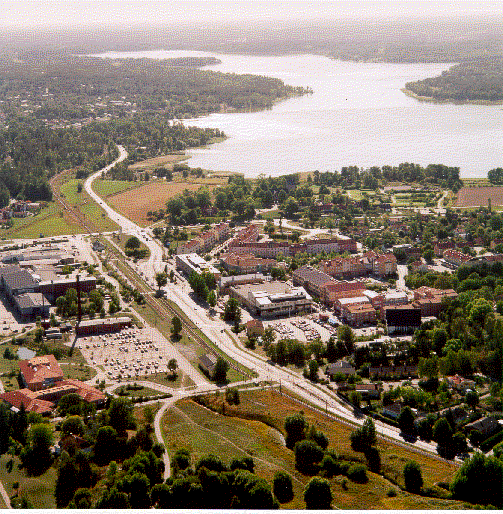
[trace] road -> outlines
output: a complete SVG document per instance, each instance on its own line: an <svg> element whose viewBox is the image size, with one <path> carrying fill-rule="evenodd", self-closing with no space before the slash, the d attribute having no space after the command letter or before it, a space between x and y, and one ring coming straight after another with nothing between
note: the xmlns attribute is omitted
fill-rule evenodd
<svg viewBox="0 0 503 514"><path fill-rule="evenodd" d="M305 379L301 375L270 364L263 358L247 350L228 333L229 326L219 319L209 319L206 314L206 310L199 306L189 295L173 284L168 284L166 288L168 298L174 302L184 311L203 333L231 358L256 372L259 380L275 381L281 384L306 401L347 422L357 425L362 425L365 417L356 415L348 405L344 404L327 389L316 385ZM89 195L102 206L112 220L118 224L124 233L137 236L150 250L150 258L136 267L136 271L153 280L155 273L162 270L165 266L162 260L164 249L153 239L147 235L146 231L114 210L99 197L92 189L93 181L107 171L114 165L127 157L127 153L124 148L119 146L120 155L117 160L108 166L92 175L85 181L84 186ZM376 422L377 431L380 436L389 438L404 444L397 428ZM417 441L412 445L416 450L436 454L436 446L423 441ZM323 229L311 229L307 234L312 235L325 232ZM298 228L286 222L284 226L288 228ZM162 442L161 433L156 431L158 438ZM196 391L199 395L202 391Z"/></svg>

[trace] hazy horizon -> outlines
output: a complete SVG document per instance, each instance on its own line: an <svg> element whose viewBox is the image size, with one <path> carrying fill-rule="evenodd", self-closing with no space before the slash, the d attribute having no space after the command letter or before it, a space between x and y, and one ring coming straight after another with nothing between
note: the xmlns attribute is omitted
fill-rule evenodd
<svg viewBox="0 0 503 514"><path fill-rule="evenodd" d="M415 2L392 1L385 2L365 1L304 1L284 2L207 1L140 1L52 0L35 1L19 0L4 0L0 28L16 30L25 29L90 29L98 27L111 28L125 28L144 25L157 26L191 23L198 24L204 23L215 24L243 21L265 22L269 21L298 22L315 20L320 21L359 19L421 18L425 19L466 17L483 18L501 16L501 4L497 2Z"/></svg>

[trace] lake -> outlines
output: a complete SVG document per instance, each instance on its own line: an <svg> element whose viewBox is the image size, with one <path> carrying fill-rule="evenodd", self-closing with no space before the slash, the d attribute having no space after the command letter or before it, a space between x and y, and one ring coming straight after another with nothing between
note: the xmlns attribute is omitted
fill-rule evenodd
<svg viewBox="0 0 503 514"><path fill-rule="evenodd" d="M207 149L190 150L189 166L212 170L240 172L251 178L262 174L276 176L293 172L337 170L346 165L369 166L397 165L402 162L412 162L424 165L436 163L460 167L462 177L485 177L489 169L503 166L502 106L438 104L418 101L401 92L406 82L435 76L449 68L450 64L402 64L346 62L315 55L263 56L225 55L203 52L158 50L139 52L109 52L100 56L166 58L184 56L214 56L221 60L221 64L205 67L215 71L258 74L279 78L289 85L312 87L314 94L279 102L270 110L251 113L219 113L183 122L200 127L217 127L225 132L228 139Z"/></svg>

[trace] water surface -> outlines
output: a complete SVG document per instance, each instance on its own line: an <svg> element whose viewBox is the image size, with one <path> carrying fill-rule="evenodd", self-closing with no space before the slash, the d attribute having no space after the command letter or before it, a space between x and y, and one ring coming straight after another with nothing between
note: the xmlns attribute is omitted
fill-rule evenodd
<svg viewBox="0 0 503 514"><path fill-rule="evenodd" d="M216 56L223 63L205 68L223 72L250 73L279 78L292 86L310 86L314 94L279 102L270 110L252 113L218 113L184 122L201 127L218 127L228 135L228 139L207 149L191 149L189 166L214 170L240 172L251 178L261 174L276 176L288 173L316 170L331 171L348 165L369 166L395 165L406 161L420 164L439 163L459 167L463 177L486 176L488 169L503 166L502 106L440 104L417 101L401 92L406 82L434 76L449 68L451 64L402 64L345 62L314 55L274 56L246 56L184 51L160 51L142 52L110 52L101 56L165 58L184 56Z"/></svg>

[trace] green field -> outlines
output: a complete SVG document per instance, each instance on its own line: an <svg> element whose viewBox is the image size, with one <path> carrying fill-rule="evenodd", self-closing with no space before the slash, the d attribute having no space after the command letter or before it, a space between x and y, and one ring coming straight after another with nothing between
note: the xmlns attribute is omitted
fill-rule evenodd
<svg viewBox="0 0 503 514"><path fill-rule="evenodd" d="M120 193L127 190L140 186L144 184L143 182L136 182L116 180L104 180L98 177L93 183L93 189L97 194L103 198L116 194Z"/></svg>
<svg viewBox="0 0 503 514"><path fill-rule="evenodd" d="M60 365L63 371L65 378L77 380L82 381L87 381L93 379L98 373L92 368L83 364L78 365L67 363L61 362Z"/></svg>
<svg viewBox="0 0 503 514"><path fill-rule="evenodd" d="M12 487L15 482L19 483L18 497L25 497L35 509L56 509L54 493L57 475L57 470L53 467L49 468L45 473L38 477L27 477L23 469L19 469L20 460L19 457L12 457L9 455L5 454L0 457L0 480L11 498L15 490ZM13 460L13 467L10 473L7 471L6 464L12 458Z"/></svg>
<svg viewBox="0 0 503 514"><path fill-rule="evenodd" d="M240 391L240 404L236 406L225 405L222 416L223 394L210 396L212 411L188 399L177 402L174 407L165 413L162 420L163 437L168 452L171 457L178 448L186 448L190 451L193 464L204 454L212 453L218 455L227 465L233 457L251 456L254 460L256 474L271 481L276 471L282 469L292 476L295 498L282 507L292 509L306 508L302 498L304 488L310 478L296 471L294 453L285 447L281 434L285 417L302 409L307 419L328 435L330 447L349 460L366 461L362 454L350 450L349 435L352 429L336 422L330 421L325 417L270 390L258 391ZM369 481L365 484L357 484L338 475L330 480L334 500L332 506L347 509L443 509L462 508L461 503L448 500L415 495L402 491L398 485L403 485L402 469L407 459L414 458L421 466L426 487L432 487L437 480L449 480L452 474L452 468L443 462L408 451L394 445L379 442L378 447L383 460L382 474L368 473ZM389 498L386 493L393 488L398 495Z"/></svg>
<svg viewBox="0 0 503 514"><path fill-rule="evenodd" d="M71 179L63 184L60 189L61 193L71 205L79 210L85 219L89 220L99 231L114 231L118 229L118 225L110 220L103 209L95 202L91 198L84 189L79 194L77 188L80 180L76 179Z"/></svg>
<svg viewBox="0 0 503 514"><path fill-rule="evenodd" d="M34 239L40 237L41 234L46 237L80 233L84 230L70 218L65 215L62 207L55 202L49 202L47 207L41 210L39 214L25 218L13 218L14 225L10 229L0 229L0 237L15 239Z"/></svg>

